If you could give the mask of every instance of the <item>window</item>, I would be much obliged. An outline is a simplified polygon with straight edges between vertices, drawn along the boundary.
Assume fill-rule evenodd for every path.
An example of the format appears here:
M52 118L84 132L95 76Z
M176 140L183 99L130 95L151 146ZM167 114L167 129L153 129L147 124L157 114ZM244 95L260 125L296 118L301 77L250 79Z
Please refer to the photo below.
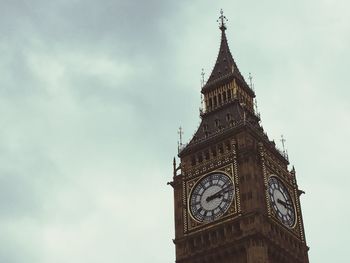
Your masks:
M229 89L227 94L228 98L229 101L231 98L231 90Z

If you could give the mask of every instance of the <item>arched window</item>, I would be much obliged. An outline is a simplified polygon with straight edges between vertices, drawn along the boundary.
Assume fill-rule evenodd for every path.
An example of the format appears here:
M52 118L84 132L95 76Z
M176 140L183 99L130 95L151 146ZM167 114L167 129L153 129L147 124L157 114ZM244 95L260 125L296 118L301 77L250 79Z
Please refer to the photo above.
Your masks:
M225 103L227 99L226 94L228 92L224 91L223 94L223 100Z

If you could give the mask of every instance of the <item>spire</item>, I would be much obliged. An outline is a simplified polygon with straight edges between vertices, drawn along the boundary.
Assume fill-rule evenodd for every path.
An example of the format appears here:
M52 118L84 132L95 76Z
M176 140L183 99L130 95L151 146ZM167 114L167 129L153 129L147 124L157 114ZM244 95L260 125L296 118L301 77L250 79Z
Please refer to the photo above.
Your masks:
M219 80L234 76L237 80L242 82L242 84L248 86L240 72L234 60L229 48L225 32L227 28L225 23L229 20L223 15L223 11L221 9L219 19L217 20L219 23L219 27L221 31L221 41L219 53L213 70L206 84L203 88L204 89L209 85Z

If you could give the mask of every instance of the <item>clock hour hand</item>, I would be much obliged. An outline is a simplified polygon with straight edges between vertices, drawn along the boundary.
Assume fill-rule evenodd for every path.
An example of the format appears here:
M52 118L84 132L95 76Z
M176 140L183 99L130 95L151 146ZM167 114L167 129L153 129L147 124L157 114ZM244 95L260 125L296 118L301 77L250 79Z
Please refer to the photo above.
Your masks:
M206 198L207 203L208 202L216 198L220 198L222 195L224 193L232 189L232 185L230 183L229 185L220 190L214 194Z
M277 199L277 201L280 205L281 203L287 210L288 206L290 208L293 206L291 204L281 200L282 199Z

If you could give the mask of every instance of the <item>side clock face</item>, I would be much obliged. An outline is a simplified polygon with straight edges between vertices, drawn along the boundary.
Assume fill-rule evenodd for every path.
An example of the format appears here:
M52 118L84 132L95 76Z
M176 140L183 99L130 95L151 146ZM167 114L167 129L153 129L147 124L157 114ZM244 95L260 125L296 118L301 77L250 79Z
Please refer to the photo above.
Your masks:
M291 228L295 225L295 221L296 215L295 208L291 197L287 189L279 179L275 176L271 176L268 181L268 188L269 198L271 206L275 213L278 219L285 225Z
M229 176L223 173L216 172L206 176L199 181L194 187L190 195L189 202L190 213L195 220L199 222L211 222L217 219L226 213L232 202L234 197L234 186L232 181Z

